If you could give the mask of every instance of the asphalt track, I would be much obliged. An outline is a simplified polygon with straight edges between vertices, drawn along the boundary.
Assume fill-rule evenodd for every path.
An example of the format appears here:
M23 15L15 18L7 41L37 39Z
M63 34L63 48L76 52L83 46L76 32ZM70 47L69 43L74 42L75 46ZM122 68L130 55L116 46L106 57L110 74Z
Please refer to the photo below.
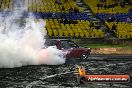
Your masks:
M88 59L86 60L82 60L74 58L68 60L69 63L63 64L64 65L52 66L43 65L35 66L25 66L17 68L0 68L0 88L63 88L67 87L86 88L132 88L132 82L126 83L87 83L84 85L80 85L78 82L77 84L76 73L74 69L71 69L75 66L73 65L80 65L80 64L84 66L88 65L88 67L86 67L87 71L87 74L127 74L131 76L132 76L132 59L131 55L110 55L90 55ZM126 58L129 61L125 61Z

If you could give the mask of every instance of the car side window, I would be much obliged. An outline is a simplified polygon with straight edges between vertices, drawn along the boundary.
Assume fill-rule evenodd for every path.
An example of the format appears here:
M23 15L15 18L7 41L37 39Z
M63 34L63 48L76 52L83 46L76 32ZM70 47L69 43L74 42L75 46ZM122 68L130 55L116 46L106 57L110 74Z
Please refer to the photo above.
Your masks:
M62 48L67 49L71 48L67 42L66 41L62 41Z
M73 42L69 41L67 42L70 47L73 48L77 48L78 46Z

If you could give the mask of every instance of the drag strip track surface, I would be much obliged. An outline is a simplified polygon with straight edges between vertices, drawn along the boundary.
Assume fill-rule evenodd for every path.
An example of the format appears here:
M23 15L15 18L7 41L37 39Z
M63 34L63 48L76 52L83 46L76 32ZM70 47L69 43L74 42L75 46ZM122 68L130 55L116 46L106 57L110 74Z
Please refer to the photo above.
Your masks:
M132 76L132 63L131 59L130 61L102 61L92 60L92 59L96 59L101 57L93 56L91 56L87 59L89 60L80 61L82 60L77 60L74 58L68 63L62 65L54 66L38 65L40 66L25 66L17 68L0 68L0 88L12 88L10 87L17 88L40 88L44 87L48 88L52 88L57 87L55 88L62 87L71 87L90 88L130 88L132 87L132 83L131 82L127 83L89 83L84 84L86 85L81 85L77 83L76 75L74 70L70 69L76 64L81 64L84 66L89 65L85 68L87 69L87 74L130 74L128 75ZM91 60L88 59L92 58Z

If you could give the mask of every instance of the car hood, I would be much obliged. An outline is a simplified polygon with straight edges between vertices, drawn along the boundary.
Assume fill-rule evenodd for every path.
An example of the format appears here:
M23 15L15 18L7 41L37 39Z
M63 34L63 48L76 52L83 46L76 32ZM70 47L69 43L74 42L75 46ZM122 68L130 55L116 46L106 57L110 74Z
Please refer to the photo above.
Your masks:
M74 49L75 50L82 50L86 51L91 50L91 48L79 47L77 48L73 48L67 49L63 49L64 52L68 52Z
M79 49L90 50L91 50L91 48L83 47L79 47Z

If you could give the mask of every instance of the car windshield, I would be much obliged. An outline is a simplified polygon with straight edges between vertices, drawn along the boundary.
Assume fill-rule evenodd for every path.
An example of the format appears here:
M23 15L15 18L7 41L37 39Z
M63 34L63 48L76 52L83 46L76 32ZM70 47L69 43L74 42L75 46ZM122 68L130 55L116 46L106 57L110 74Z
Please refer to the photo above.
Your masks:
M70 41L68 42L69 46L73 47L77 47L77 45L73 42Z
M78 45L71 41L62 41L62 48L66 49L73 48L77 48L78 46Z

